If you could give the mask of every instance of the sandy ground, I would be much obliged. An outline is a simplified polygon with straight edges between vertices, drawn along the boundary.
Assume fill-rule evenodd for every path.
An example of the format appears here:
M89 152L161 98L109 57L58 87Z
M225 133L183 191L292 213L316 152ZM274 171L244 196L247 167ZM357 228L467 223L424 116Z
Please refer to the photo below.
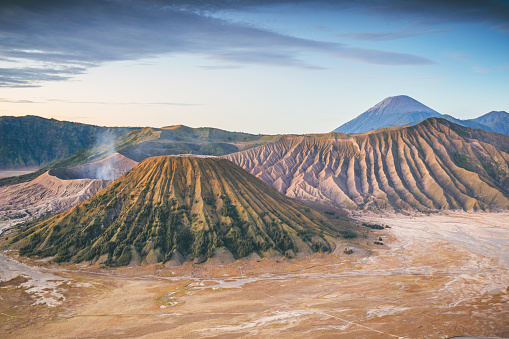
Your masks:
M54 213L64 211L87 199L111 183L115 179L124 174L138 163L118 153L114 153L104 159L70 168L53 169L28 182L0 187L0 234L7 232L9 227Z
M25 168L21 169L3 170L0 170L0 178L12 177L13 176L18 176L31 173L36 171L40 168Z
M185 264L179 267L166 267L158 265L113 270L75 265L60 266L25 259L25 263L13 262L11 251L0 256L0 337L19 338L103 338L120 337L165 338L236 338L240 337L287 338L444 338L455 336L474 336L509 337L509 274L508 270L509 230L509 213L479 214L450 213L441 215L412 217L396 216L386 217L375 216L363 217L364 221L387 224L392 227L380 231L360 227L361 240L370 244L373 253L367 257L320 255L288 260L239 261L223 266ZM34 286L48 294L44 296L32 290ZM49 302L42 302L42 297L51 298ZM376 240L385 245L372 244Z

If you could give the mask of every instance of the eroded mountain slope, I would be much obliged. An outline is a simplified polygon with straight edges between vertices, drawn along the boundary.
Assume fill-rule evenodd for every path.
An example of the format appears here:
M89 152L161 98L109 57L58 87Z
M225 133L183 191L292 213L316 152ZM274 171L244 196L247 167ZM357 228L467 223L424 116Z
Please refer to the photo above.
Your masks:
M55 256L55 261L91 261L106 260L107 264L120 266L129 264L152 263L163 261L181 262L186 257L200 262L214 255L218 248L226 248L236 259L255 252L263 256L278 253L290 256L335 249L336 237L341 235L345 238L356 236L349 230L351 223L340 220L333 222L321 214L281 194L228 160L217 158L178 156L162 156L146 159L107 188L83 203L67 211L44 220L34 222L21 230L15 239L22 255Z
M509 136L472 129L454 124L443 119L430 118L414 126L398 128L388 128L364 134L351 136L339 133L303 136L287 136L274 143L224 156L290 197L332 204L353 209L413 209L421 211L430 211L446 209L457 209L472 210L498 208L509 209Z
M66 210L86 200L98 192L138 163L117 153L103 160L71 168L65 168L49 170L32 181L9 186L0 187L0 230L8 226L27 221L49 214Z

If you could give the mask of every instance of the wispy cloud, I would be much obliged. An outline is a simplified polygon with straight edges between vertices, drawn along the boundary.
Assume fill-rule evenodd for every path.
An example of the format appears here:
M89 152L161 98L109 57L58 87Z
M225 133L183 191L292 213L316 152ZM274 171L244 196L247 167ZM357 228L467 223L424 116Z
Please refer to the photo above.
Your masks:
M324 67L317 66L304 62L293 55L289 55L288 53L270 52L264 52L260 51L256 53L252 53L251 51L230 51L228 52L218 53L209 57L209 59L227 63L248 64L261 64L277 66L290 66L305 69L324 69Z
M30 100L15 100L3 98L0 98L0 102L7 103L25 104L39 103L41 102L38 102Z
M325 8L331 12L348 10L419 25L423 28L412 31L343 33L343 37L353 40L382 41L407 38L427 34L435 34L445 31L425 26L442 25L449 23L461 23L483 25L509 34L509 7L506 2L495 0L385 0L270 0L266 1L246 0L239 1L223 0L208 1L202 0L72 0L3 0L0 10L0 61L4 64L0 71L0 87L31 87L38 86L47 81L65 81L94 67L110 61L143 59L149 57L172 54L196 54L208 57L216 64L201 67L205 69L230 69L251 64L258 64L316 70L324 67L312 63L304 56L312 53L364 63L380 65L427 65L435 63L428 58L407 53L359 48L345 44L300 38L241 23L219 19L213 15L220 11L247 11L267 6L286 4Z
M51 67L43 68L26 67L24 68L0 68L0 87L33 87L37 86L44 81L62 81L70 79L71 77L85 72L85 67L65 67L55 68Z
M366 49L350 47L343 47L331 53L338 58L344 58L354 60L362 63L380 65L428 65L435 64L435 62L427 58L411 54L387 52L371 49Z
M490 0L415 0L411 1L399 0L387 0L389 1L379 2L379 6L374 6L373 11L380 11L381 14L398 16L402 14L409 15L411 19L419 23L426 24L461 23L483 25L507 34L509 33L509 5L506 1Z
M402 31L390 32L365 32L345 33L337 34L337 36L342 37L353 40L370 41L384 41L400 39L414 37L424 35L441 33L448 32L448 30L443 29L441 30L434 30L410 31L406 32Z
M313 65L302 56L311 52L363 63L386 65L426 65L434 62L416 55L358 48L338 43L303 39L244 24L219 19L210 15L215 11L226 9L243 10L263 4L265 6L277 3L289 3L285 1L256 2L252 1L180 1L134 0L130 1L108 0L70 1L58 0L44 1L8 0L3 2L0 12L0 58L17 63L17 67L0 69L0 87L30 87L37 86L46 81L63 81L84 73L90 68L109 61L126 60L136 60L148 57L172 54L196 54L207 56L221 67L229 67L248 64L272 65L308 69L322 69L322 65ZM324 1L322 3L333 6L334 2ZM32 67L21 67L29 63ZM353 4L345 0L344 4Z

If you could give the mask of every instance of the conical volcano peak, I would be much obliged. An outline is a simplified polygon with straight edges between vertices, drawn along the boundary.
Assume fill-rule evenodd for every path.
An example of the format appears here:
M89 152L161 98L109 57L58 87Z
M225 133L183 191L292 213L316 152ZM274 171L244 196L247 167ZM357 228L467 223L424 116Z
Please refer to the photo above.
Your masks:
M34 222L13 240L20 243L20 254L43 257L55 256L54 261L84 261L99 262L105 259L105 264L115 266L146 264L187 259L200 262L215 255L217 248L221 248L234 258L241 258L255 252L262 256L275 254L291 256L319 251L332 251L335 246L335 238L341 235L345 238L355 236L347 228L348 222L333 222L321 214L290 199L228 160L210 157L172 156L160 156L146 159L105 189L87 201L67 211L44 220Z
M366 112L374 111L378 115L393 114L397 114L415 112L426 112L438 114L437 112L427 106L412 98L408 96L404 95L389 97L380 102Z
M440 116L440 114L427 106L408 96L403 95L388 97L363 113L354 119L346 123L334 130L334 132L338 132L350 134L367 132L381 128L387 127L413 125L427 118Z

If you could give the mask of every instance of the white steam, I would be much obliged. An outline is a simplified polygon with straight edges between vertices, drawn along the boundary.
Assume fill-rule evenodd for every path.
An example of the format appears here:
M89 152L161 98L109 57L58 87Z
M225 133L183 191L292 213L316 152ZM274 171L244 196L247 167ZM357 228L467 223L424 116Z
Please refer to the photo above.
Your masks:
M92 154L96 153L102 154L104 158L109 157L115 153L116 153L115 144L115 136L107 130L106 131L102 131L97 134L96 139L94 146L91 151ZM102 162L96 170L95 177L102 180L110 180L116 178L114 169L110 161Z

